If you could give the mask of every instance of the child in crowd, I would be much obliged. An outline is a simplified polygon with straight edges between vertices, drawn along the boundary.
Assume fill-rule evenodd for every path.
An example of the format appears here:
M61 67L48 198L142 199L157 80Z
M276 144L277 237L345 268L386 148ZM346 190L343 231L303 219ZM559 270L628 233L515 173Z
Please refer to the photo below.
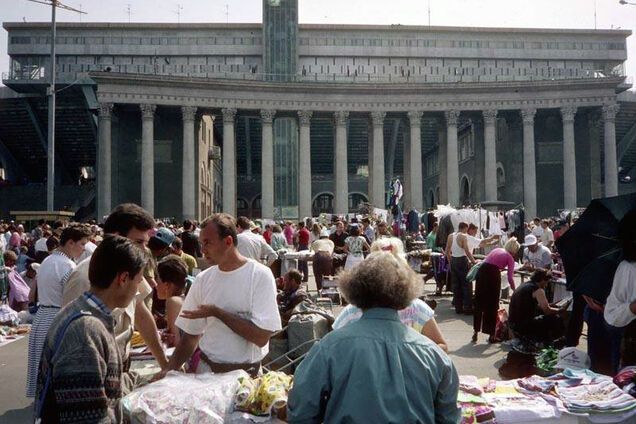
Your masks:
M157 294L158 298L165 301L165 317L162 317L165 322L165 328L164 339L170 346L174 346L178 344L180 337L179 329L176 327L175 322L181 311L186 289L186 279L188 275L188 271L185 262L179 257L175 255L169 255L158 263Z

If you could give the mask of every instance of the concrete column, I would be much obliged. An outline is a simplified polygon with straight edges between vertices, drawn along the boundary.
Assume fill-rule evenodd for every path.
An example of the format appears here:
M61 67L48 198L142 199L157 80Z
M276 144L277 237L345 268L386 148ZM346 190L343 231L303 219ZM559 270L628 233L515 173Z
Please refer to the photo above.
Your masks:
M616 145L615 118L619 108L619 104L609 104L603 106L604 130L604 155L605 177L605 197L618 196L618 169Z
M564 179L564 208L571 210L577 208L577 194L575 145L574 124L574 120L577 109L578 108L571 106L561 108L563 131L563 157Z
M312 217L312 189L311 166L311 152L310 129L310 124L313 111L298 111L300 132L299 149L299 218Z
M522 109L521 113L523 124L523 186L525 214L528 221L537 216L536 175L535 143L534 136L534 122L536 113L536 109Z
M382 208L386 208L385 199L385 177L384 154L384 119L386 115L386 112L376 112L371 113L373 128L373 159L372 164L373 170L373 174L371 198L371 202L375 207Z
M261 110L262 130L262 152L261 175L261 214L262 218L273 219L274 215L274 149L273 142L274 138L273 131L273 122L276 112L275 110Z
M601 198L603 196L601 180L602 181L601 172L600 136L602 129L603 123L600 109L596 109L588 114L588 131L590 154L590 195L591 199Z
M235 119L237 110L233 108L222 109L223 119L223 162L222 166L223 170L222 174L223 178L223 212L236 216L236 157L235 134Z
M337 111L334 115L336 128L335 153L335 192L334 213L339 215L348 213L348 170L347 147L347 120L349 115L349 111Z
M113 103L100 103L99 108L98 124L99 136L98 171L98 194L97 221L101 223L104 217L110 213L111 209L111 164L112 160L111 155L111 142L112 144L111 130Z
M154 216L154 116L157 105L147 104L141 104L140 107L142 114L142 138L141 161L141 206Z
M413 208L423 211L424 206L423 197L423 187L421 141L421 123L422 111L409 111L408 115L410 123L410 164L409 168L410 180L411 204Z
M447 128L447 150L446 154L447 160L446 167L447 165L447 201L451 206L458 207L460 203L459 186L458 146L458 142L457 125L460 112L454 110L450 110L445 112Z
M182 213L183 219L195 219L196 209L196 192L195 175L198 171L198 167L195 158L195 116L197 109L196 107L185 106L181 108L183 125L183 145L182 168Z
M497 182L496 173L497 169L496 148L495 127L498 110L483 110L484 126L484 152L485 156L484 167L485 199L489 201L497 200Z
M447 136L447 126L439 120L438 123L438 178L439 196L437 192L437 187L434 187L436 200L437 204L448 204L448 186L447 173L445 172L447 160L447 146L446 142Z

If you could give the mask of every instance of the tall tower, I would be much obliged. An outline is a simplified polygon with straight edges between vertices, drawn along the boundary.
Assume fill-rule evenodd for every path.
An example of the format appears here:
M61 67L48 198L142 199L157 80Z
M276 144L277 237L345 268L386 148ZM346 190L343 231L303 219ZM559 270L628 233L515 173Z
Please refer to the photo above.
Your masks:
M264 44L263 55L263 60L266 78L271 81L292 81L296 75L298 58L298 0L263 0L263 40Z

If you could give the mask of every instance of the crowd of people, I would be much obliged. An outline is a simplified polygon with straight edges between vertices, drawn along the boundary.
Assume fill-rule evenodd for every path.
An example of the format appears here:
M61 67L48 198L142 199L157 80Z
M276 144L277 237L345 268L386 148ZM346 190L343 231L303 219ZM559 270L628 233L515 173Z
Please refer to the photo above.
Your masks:
M384 421L457 422L458 375L447 353L449 348L430 306L422 300L424 279L406 262L404 245L387 222L369 217L349 220L285 222L261 226L244 217L215 214L200 223L188 220L177 226L158 221L136 204L117 205L102 225L41 221L29 232L15 222L0 224L2 295L25 322L32 322L29 343L26 394L35 398L35 416L53 422L121 421L120 399L142 383L130 368L132 335L138 331L161 370L154 379L161 379L170 371L187 370L194 373L220 373L242 369L254 377L262 372L262 363L268 352L269 340L286 326L297 305L311 298L306 284L309 278L308 262L301 257L297 268L281 273L281 263L289 250L313 252L312 267L319 293L326 277L338 275L339 290L348 303L333 324L333 331L313 347L296 371L288 406L290 422ZM563 225L554 233L551 221L535 219L527 227L523 242L513 237L495 235L481 238L477 226L462 221L440 246L436 221L427 229L423 223L406 236L442 255L450 266L445 288L453 292L452 305L458 314L473 315L473 343L482 331L495 344L503 272L513 292L509 309L509 335L545 346L564 343L564 308L549 303L545 290L559 261L554 243L568 228ZM632 326L636 320L636 268L634 227L622 228L625 254L606 305L598 305L586 297L585 315L600 314L612 329ZM635 346L634 337L620 338L615 365L635 362L624 346ZM531 272L530 280L516 288L514 269ZM474 255L477 248L488 252L480 262ZM169 359L164 352L165 345L176 348ZM599 330L587 321L591 332Z

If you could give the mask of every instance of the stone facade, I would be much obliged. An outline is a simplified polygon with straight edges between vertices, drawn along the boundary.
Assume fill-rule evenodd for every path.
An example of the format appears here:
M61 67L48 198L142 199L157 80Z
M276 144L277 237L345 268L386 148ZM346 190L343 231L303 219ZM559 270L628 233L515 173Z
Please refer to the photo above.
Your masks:
M297 204L294 219L324 211L342 214L354 210L360 200L384 207L389 182L399 177L405 186L405 208L425 209L440 203L462 204L501 199L524 205L529 215L551 215L556 209L584 206L592 196L617 194L616 143L600 143L600 138L615 140L616 93L626 88L621 66L626 58L625 38L632 32L621 30L560 30L341 25L298 25L294 36L296 72L282 79L271 77L277 66L266 66L267 24L60 24L58 31L58 73L61 83L75 81L95 87L99 104L98 217L120 201L137 201L159 217L198 218L217 210L268 218L283 218L276 189L282 178L290 178L289 169L297 169ZM45 24L6 23L12 65L9 80L16 84L46 79L47 29ZM295 121L298 154L281 160L282 122Z

